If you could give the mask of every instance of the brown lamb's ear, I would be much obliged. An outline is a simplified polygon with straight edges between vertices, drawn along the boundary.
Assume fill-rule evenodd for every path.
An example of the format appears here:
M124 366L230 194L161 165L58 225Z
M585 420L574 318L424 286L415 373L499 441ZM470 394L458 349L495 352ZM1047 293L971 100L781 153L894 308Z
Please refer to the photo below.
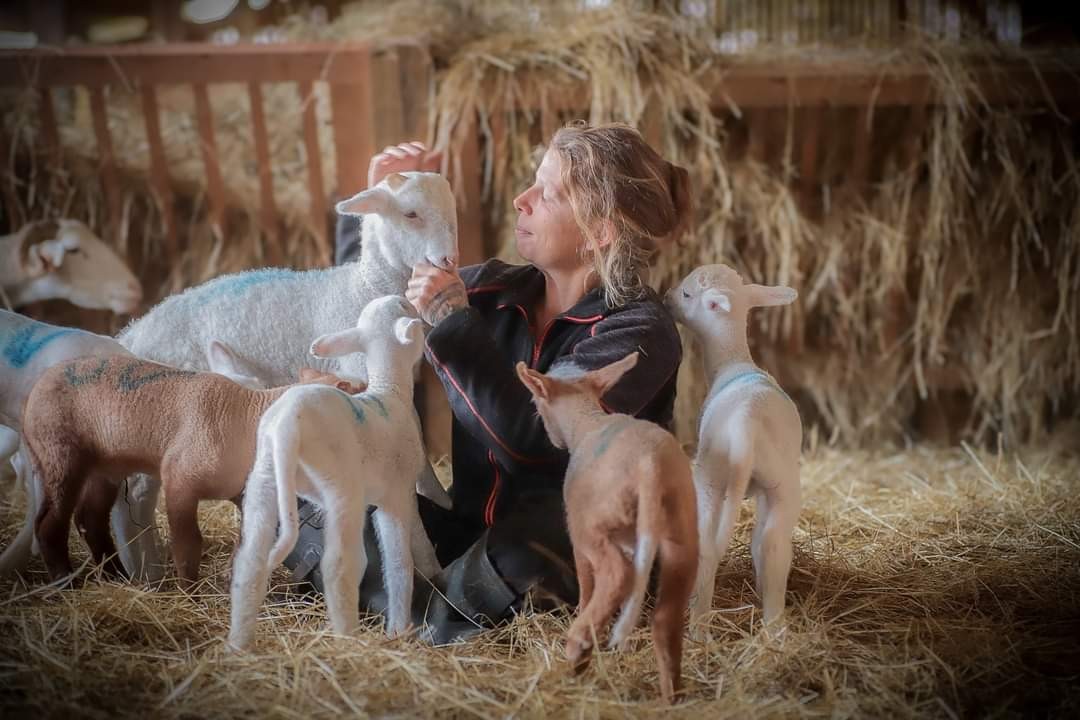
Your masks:
M407 181L407 177L400 173L392 173L384 178L385 181L392 191L397 192Z
M534 370L528 368L525 363L519 361L515 367L517 373L519 378L535 399L547 400L549 396L547 384L547 378L542 374Z
M629 370L635 366L638 360L639 353L635 351L619 360L601 368L589 372L584 375L583 379L594 391L599 397L603 397L623 376Z

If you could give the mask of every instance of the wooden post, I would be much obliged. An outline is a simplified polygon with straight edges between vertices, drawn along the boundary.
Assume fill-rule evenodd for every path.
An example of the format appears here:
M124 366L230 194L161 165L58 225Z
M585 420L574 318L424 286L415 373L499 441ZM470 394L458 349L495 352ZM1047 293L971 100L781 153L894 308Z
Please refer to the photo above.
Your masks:
M213 126L213 121L206 83L193 83L193 88L195 100L197 120L206 177L209 214L213 231L219 238L223 236L225 229L225 208L224 185L220 168Z
M329 244L327 225L327 198L324 186L321 156L315 113L315 97L313 93L313 84L309 81L298 83L298 89L303 107L303 131L308 173L308 185L311 219L322 259L322 263L327 266L333 263L333 249Z
M164 233L166 241L166 250L170 266L176 267L180 252L174 207L174 199L169 178L168 165L161 132L158 106L155 87L151 85L143 85L141 89L142 105L150 158L151 181L161 214Z
M334 135L337 186L334 195L339 198L349 196L366 188L366 172L369 161L375 153L374 123L372 117L370 55L364 52L352 69L352 82L333 82L330 87L331 109Z
M248 86L251 116L254 134L254 143L260 188L260 224L265 235L268 250L265 259L270 265L281 265L284 260L284 254L280 245L277 211L274 197L272 168L261 86L256 82L250 82Z
M481 197L482 183L482 166L478 133L478 123L475 117L463 118L463 139L458 160L459 173L451 178L458 201L458 234L460 265L478 264L486 258L482 234L483 222Z
M114 238L123 231L120 190L111 138L108 127L104 95L104 88L92 86L89 90L93 125L99 157L99 164L106 203L108 223L108 229L105 234Z

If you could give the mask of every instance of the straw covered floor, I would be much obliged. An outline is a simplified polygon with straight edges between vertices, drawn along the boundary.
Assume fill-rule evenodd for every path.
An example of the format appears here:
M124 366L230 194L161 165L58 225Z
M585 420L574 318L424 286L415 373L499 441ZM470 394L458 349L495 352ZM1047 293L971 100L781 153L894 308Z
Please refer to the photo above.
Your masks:
M1080 514L1075 489L1080 457L1051 449L996 454L965 448L897 453L819 449L808 454L803 467L805 506L796 534L786 630L773 640L760 631L748 550L750 503L746 504L731 556L719 573L708 641L687 643L684 659L685 699L674 715L690 717L959 717L1027 714L1070 715L1080 704ZM114 715L327 717L340 713L379 716L614 718L662 713L648 628L639 626L631 652L599 654L585 676L571 676L561 654L569 614L532 615L463 645L429 649L410 639L387 640L373 622L354 639L328 635L324 607L277 586L260 616L254 653L235 657L222 649L228 623L228 572L237 525L230 504L204 508L204 580L192 597L178 593L168 578L158 590L88 579L81 589L48 589L39 559L26 579L0 582L0 706L4 715L105 717ZM21 514L22 493L10 493L4 513L2 542L12 539ZM76 561L87 556L73 533Z

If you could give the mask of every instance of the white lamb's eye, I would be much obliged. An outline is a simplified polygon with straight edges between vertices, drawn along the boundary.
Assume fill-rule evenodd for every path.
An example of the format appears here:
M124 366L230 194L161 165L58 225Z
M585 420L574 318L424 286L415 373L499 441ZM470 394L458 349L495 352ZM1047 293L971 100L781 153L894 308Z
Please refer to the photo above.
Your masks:
M405 213L405 217L411 219L415 219L419 216L418 215L415 211L410 211Z
M682 292L683 297L688 299L689 297L690 299L690 294L684 290Z

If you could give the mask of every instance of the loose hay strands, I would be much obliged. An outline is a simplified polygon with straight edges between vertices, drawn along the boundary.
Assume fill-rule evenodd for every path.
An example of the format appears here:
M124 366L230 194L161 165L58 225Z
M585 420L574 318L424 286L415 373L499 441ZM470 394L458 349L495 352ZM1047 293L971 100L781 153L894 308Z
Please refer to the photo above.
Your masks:
M949 450L914 449L903 453L817 450L803 461L804 509L796 535L786 629L772 640L761 631L748 550L750 503L736 532L734 548L719 574L707 641L687 643L684 661L686 700L671 713L678 717L962 716L1025 713L1064 714L1080 700L1076 636L1080 629L1080 508L1074 490L1080 459L1057 448L995 454L967 446ZM156 591L89 578L82 588L29 593L21 580L0 580L0 629L7 640L0 652L0 704L5 714L101 716L154 713L156 717L237 716L329 717L338 713L438 717L623 717L660 713L655 663L647 625L637 628L628 653L602 652L583 676L570 676L561 652L570 616L564 612L533 615L460 645L432 650L410 639L388 640L371 619L355 639L327 633L325 606L276 586L261 613L253 653L234 657L223 650L229 615L228 576L237 518L230 504L204 508L201 519L207 542L203 582L190 597L173 589L171 576ZM0 540L10 541L21 516L21 500L7 501ZM46 579L37 559L27 582L35 589ZM77 562L87 556L73 534Z

